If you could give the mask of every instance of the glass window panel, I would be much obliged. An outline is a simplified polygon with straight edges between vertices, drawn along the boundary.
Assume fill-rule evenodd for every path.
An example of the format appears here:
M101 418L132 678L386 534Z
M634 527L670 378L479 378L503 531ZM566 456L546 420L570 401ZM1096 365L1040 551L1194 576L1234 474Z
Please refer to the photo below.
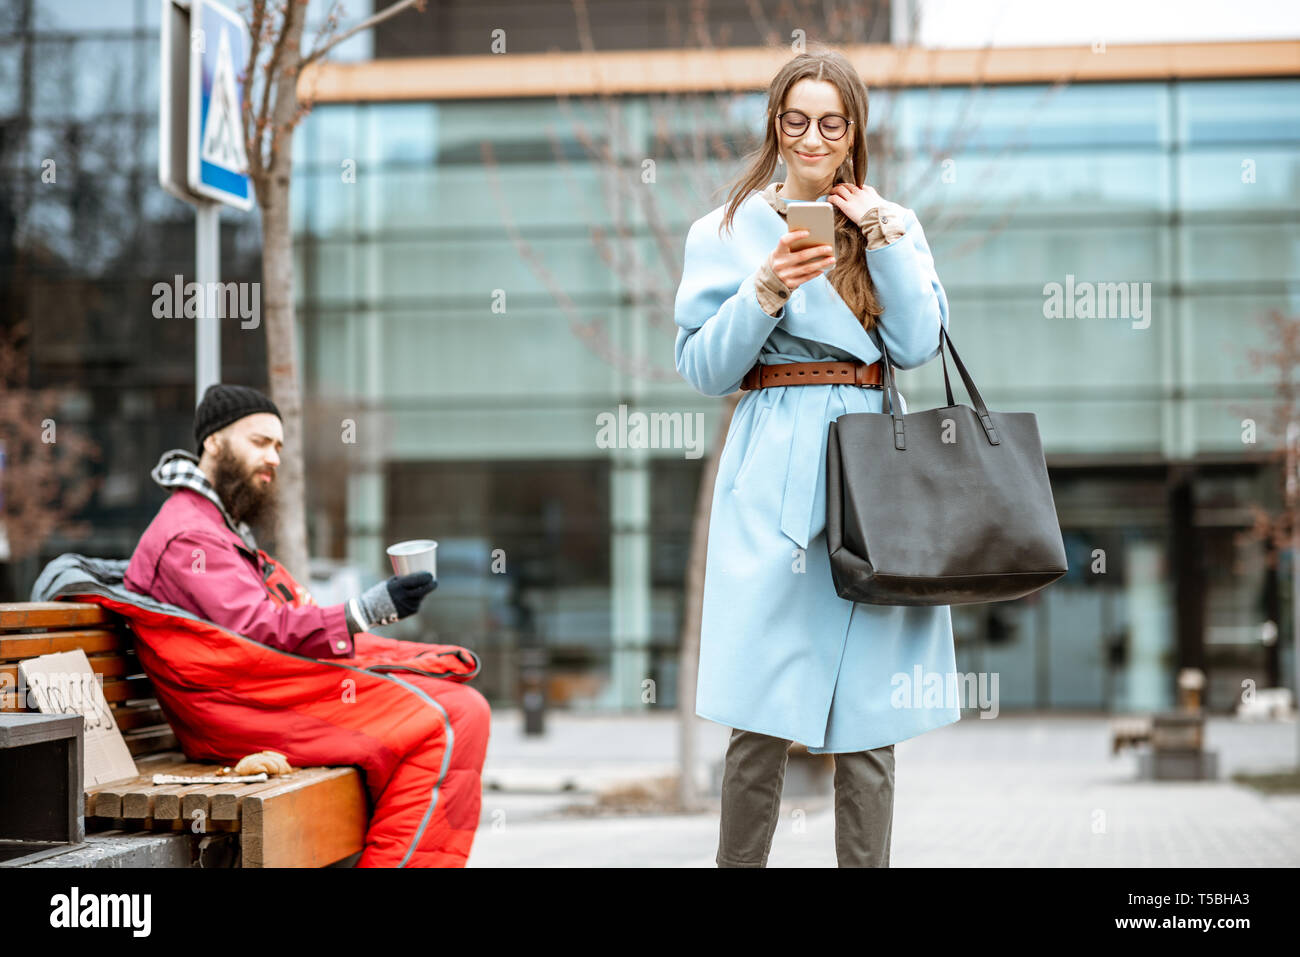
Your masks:
M882 133L895 149L906 151L937 151L944 154L961 150L1026 149L1070 147L1161 146L1168 140L1166 92L1162 84L1085 84L1056 89L1040 85L969 88L915 89L901 93L896 107L882 117Z
M299 127L295 147L295 165L318 165L333 170L341 170L341 162L346 159L359 159L364 150L364 138L358 134L358 116L361 108L350 105L325 105L315 107Z
M33 45L33 113L34 117L96 119L108 114L130 113L135 109L133 94L134 81L133 42L129 39L108 39L92 38L74 41L69 39L37 40Z
M307 375L322 396L334 394L354 394L360 384L354 382L356 353L348 348L350 314L324 309L315 309L303 315L309 321L310 331L307 342L309 357Z
M456 197L449 181L464 178L459 169L450 174L433 166L424 169L386 168L376 170L351 189L364 196L364 202L357 214L368 229L389 232L410 231L434 235L462 225L466 229L478 231L483 224L481 218L486 211L482 197ZM469 205L477 207L477 216L467 217L464 207ZM454 214L447 208L454 205L463 207Z
M17 115L21 109L20 95L21 91L22 45L18 43L7 43L0 43L0 118Z
M1231 148L1202 148L1181 154L1177 157L1180 187L1179 206L1183 211L1191 213L1206 211L1242 218L1255 210L1274 210L1300 207L1300 157L1294 147L1253 146L1249 148L1238 145Z
M395 310L383 312L378 342L404 344L400 349L383 348L383 394L389 398L435 397L451 400L467 397L487 397L492 401L511 395L522 402L544 395L602 397L611 394L615 377L610 365L588 347L580 334L574 332L566 315L553 305L526 304L514 307L504 315L494 314L486 308L472 312L440 308L431 303L428 311ZM583 319L599 320L599 313L584 309ZM541 374L518 374L524 370L546 370Z
M950 327L963 359L990 403L1000 394L1009 397L997 406L1010 409L1010 397L1026 393L1037 396L1046 392L1088 393L1103 387L1112 398L1148 393L1159 383L1164 337L1170 327L1172 304L1153 293L1152 324L1144 329L1133 329L1132 320L1121 318L1044 318L1042 299L961 297L950 299ZM938 358L919 369L902 372L902 376L926 376L927 388L942 389L942 369ZM955 394L964 395L959 375L949 355L949 371ZM1033 363L1024 362L1024 355L1034 355Z
M646 223L648 215L653 214L661 229L670 237L670 245L675 248L679 263L687 232L695 219L728 200L722 187L727 171L721 171L713 178L694 165L671 157L656 157L654 183L644 184L644 191L632 194L637 200L637 206L624 214L639 223ZM639 165L628 173L628 182L641 189Z
M1048 681L1050 698L1047 704L1054 708L1101 709L1106 708L1107 660L1106 638L1110 630L1111 609L1107 606L1114 599L1117 589L1091 587L1086 584L1059 581L1041 594L1042 616L1049 630L1047 650Z
M142 215L144 220L151 223L174 221L186 214L192 215L192 207L172 195L158 185L156 177L144 180Z
M369 229L380 231L415 230L430 234L462 232L472 235L501 236L509 225L524 230L544 230L545 242L562 230L588 236L594 228L614 229L611 205L621 195L627 205L632 192L646 189L627 172L576 166L562 172L553 165L513 164L496 167L491 176L486 168L464 165L428 167L424 169L387 168L366 173L356 186L367 194L366 206L360 210Z
M71 92L72 98L66 107L66 111L84 119L94 119L109 113L129 113L137 110L135 60L135 41L129 39L113 40L93 38L80 40L69 53L78 61L72 72L75 82L63 92L65 99Z
M158 127L156 117L143 124L139 129L140 137L137 158L140 170L157 181L158 153Z
M290 206L291 228L295 236L300 236L308 231L310 209L316 205L310 201L316 192L313 174L297 171L291 179L290 188Z
M1223 82L1185 82L1177 85L1178 108L1180 119L1179 142L1189 144L1217 144L1240 148L1246 144L1293 143L1300 142L1300 80L1251 80Z
M481 302L484 312L490 308L495 290L505 290L507 309L530 308L539 302L554 302L551 283L576 302L598 295L605 301L611 300L619 287L608 266L595 255L589 239L561 237L532 239L532 247L547 274L538 276L509 239L452 237L427 241L393 241L379 244L376 280L383 297L393 299L417 297L431 303L435 300L445 301L449 296Z
M1242 283L1263 281L1280 283L1300 274L1300 223L1265 223L1250 225L1225 222L1220 224L1198 225L1189 224L1182 227L1183 273L1192 283L1221 282Z
M374 29L362 31L332 49L327 58L333 62L352 62L373 60ZM304 28L304 49L315 48L318 44L317 35L323 21L333 8L333 3L311 4L308 10ZM335 36L371 15L374 8L374 0L354 0L339 8L342 12L341 21L331 36ZM322 42L329 42L327 36Z
M712 135L739 136L762 139L766 120L767 98L765 93L727 94L723 93L676 97L664 96L651 97L648 103L649 128L654 141L672 141L684 136Z
M321 243L315 247L315 257L303 282L310 282L314 300L327 304L334 301L352 303L360 297L355 274L358 249L351 245L336 243Z
M148 0L137 0L140 19L137 23L137 29L146 29L155 36L160 28L161 12L161 3L153 3Z
M1266 368L1253 372L1248 354L1254 350L1277 352L1282 343L1269 341L1274 329L1265 319L1272 309L1287 313L1294 310L1300 303L1288 303L1286 297L1251 295L1243 292L1217 293L1206 291L1186 299L1186 313L1188 317L1186 340L1191 360L1190 377L1198 385L1217 386L1236 386L1267 385L1276 372Z
M488 404L480 398L475 404L433 405L428 398L396 404L391 399L387 418L391 423L391 442L384 448L392 458L414 458L436 453L439 457L450 459L472 456L533 460L558 456L575 457L588 456L597 451L594 440L596 415L608 409L608 403L580 405L559 398L521 403Z
M151 3L138 4L136 0L40 0L35 6L35 22L38 32L51 31L83 33L132 29L135 25L135 16L138 6L149 6Z
M1192 396L1179 405L1186 407L1189 419L1190 441L1198 452L1227 453L1237 455L1258 453L1279 447L1280 439L1269 427L1276 413L1276 398L1267 394L1267 387L1263 388L1264 396L1231 398L1232 392L1222 396L1222 388L1209 397ZM1254 421L1254 443L1249 443L1246 420ZM1246 392L1245 388L1238 388L1237 394Z
M137 152L137 139L134 126L127 117L113 119L74 121L59 125L54 130L57 138L55 151L52 155L56 160L61 174L92 174L96 176L119 172L134 165L132 161Z
M1080 281L1101 282L1162 281L1166 279L1165 257L1166 231L1157 228L1136 226L1113 227L1099 224L1082 224L1069 230L1052 225L1000 230L963 228L940 231L926 229L940 278L950 295L964 287L1000 287L1026 293L1030 287L1041 294L1045 284L1055 282L1064 285L1071 274L1077 286Z
M411 528L435 529L439 548L439 593L446 591L447 601L423 606L419 616L432 640L464 643L481 651L484 689L511 701L517 689L518 647L544 643L548 651L548 699L552 706L576 706L592 702L607 679L610 640L608 464L599 460L577 461L487 462L412 461L392 464L387 475L385 530L387 540L409 536ZM509 559L505 574L487 574L492 548L502 548Z
M321 166L295 173L295 178L303 181L301 212L303 228L309 228L315 236L348 238L360 228L357 212L365 187L359 184L363 174L358 170L356 182L343 182L344 169L333 170Z
M977 211L998 219L1054 215L1056 225L1076 223L1098 213L1129 212L1164 212L1171 208L1168 158L1161 153L1120 149L1107 151L1053 150L994 155L971 152L945 157L915 159L891 165L890 159L877 159L869 179L879 184L882 194L919 212L969 215Z
M1040 703L1036 680L1040 643L1037 639L1033 606L1026 603L1002 603L965 610L960 628L967 634L975 636L980 645L978 672L998 675L998 708L1009 710L1031 708ZM955 633L958 629L957 614L953 614Z
M1099 454L1149 453L1161 450L1167 428L1164 421L1166 414L1165 404L1157 398L1143 399L1116 398L1106 395L1083 399L1075 397L1036 399L1021 407L1036 414L1046 454ZM1002 407L1012 410L1008 402Z
M378 164L431 164L435 159L439 118L446 113L435 103L391 103L371 105L362 116L362 122L368 125L369 132L365 139L368 148L364 154L365 160ZM457 103L457 109L465 109L467 105Z
M437 119L437 160L443 164L482 164L483 143L490 142L496 160L503 164L530 162L558 163L561 159L586 160L613 140L617 126L622 123L622 108L576 99L562 105L541 99L479 101L441 105Z
M32 114L34 118L57 118L69 115L72 106L70 94L77 84L75 52L77 45L70 39L38 40L32 44Z
M138 78L132 85L135 93L134 106L137 111L147 114L151 123L156 125L159 108L159 96L160 45L156 36L151 36L146 39L135 40L135 61L132 76ZM243 69L238 64L236 70Z

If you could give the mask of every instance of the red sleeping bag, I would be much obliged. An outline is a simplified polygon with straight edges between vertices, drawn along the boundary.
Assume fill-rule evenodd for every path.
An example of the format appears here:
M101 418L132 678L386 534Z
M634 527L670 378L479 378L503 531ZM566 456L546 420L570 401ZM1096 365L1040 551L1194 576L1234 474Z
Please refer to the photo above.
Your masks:
M373 810L359 866L440 867L465 865L478 824L481 804L481 770L489 733L489 706L481 694L464 683L479 672L479 659L465 648L390 639L360 631L354 638L354 658L313 659L261 644L184 611L126 590L117 571L127 563L63 555L47 566L33 592L33 600L95 601L128 619L137 637L137 652L163 710L188 758L230 764L247 754L266 749L282 752L294 767L355 764L363 771ZM291 595L305 594L277 563L275 572L290 584Z

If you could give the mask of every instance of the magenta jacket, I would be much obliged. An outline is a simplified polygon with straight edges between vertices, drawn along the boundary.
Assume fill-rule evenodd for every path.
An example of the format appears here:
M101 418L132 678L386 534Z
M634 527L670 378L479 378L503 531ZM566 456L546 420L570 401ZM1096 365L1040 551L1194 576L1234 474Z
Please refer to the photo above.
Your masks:
M271 600L258 557L226 523L215 503L189 488L175 489L143 534L129 562L123 583L130 590L184 609L222 627L268 646L313 658L353 657L355 651L346 620L344 603L325 607L313 604L296 607Z

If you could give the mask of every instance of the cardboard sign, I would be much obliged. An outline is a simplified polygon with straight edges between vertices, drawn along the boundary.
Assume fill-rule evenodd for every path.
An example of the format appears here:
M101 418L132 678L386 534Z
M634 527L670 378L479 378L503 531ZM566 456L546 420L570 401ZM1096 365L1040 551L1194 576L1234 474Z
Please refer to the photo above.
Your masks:
M84 784L88 786L137 776L138 772L98 680L83 650L41 656L21 661L18 666L29 691L29 699L42 714L81 714L85 720L84 743Z

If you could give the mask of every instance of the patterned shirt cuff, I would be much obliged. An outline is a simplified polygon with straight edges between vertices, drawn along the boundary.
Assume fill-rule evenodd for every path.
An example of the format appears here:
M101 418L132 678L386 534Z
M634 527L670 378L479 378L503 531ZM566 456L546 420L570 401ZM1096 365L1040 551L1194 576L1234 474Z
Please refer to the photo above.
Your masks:
M776 275L769 262L764 261L757 271L755 277L755 286L758 302L765 313L772 316L778 316L785 304L789 299L791 292L781 279Z
M858 223L867 241L867 250L874 250L888 245L896 241L906 233L903 223L903 208L895 204L886 202L881 205L870 208Z

